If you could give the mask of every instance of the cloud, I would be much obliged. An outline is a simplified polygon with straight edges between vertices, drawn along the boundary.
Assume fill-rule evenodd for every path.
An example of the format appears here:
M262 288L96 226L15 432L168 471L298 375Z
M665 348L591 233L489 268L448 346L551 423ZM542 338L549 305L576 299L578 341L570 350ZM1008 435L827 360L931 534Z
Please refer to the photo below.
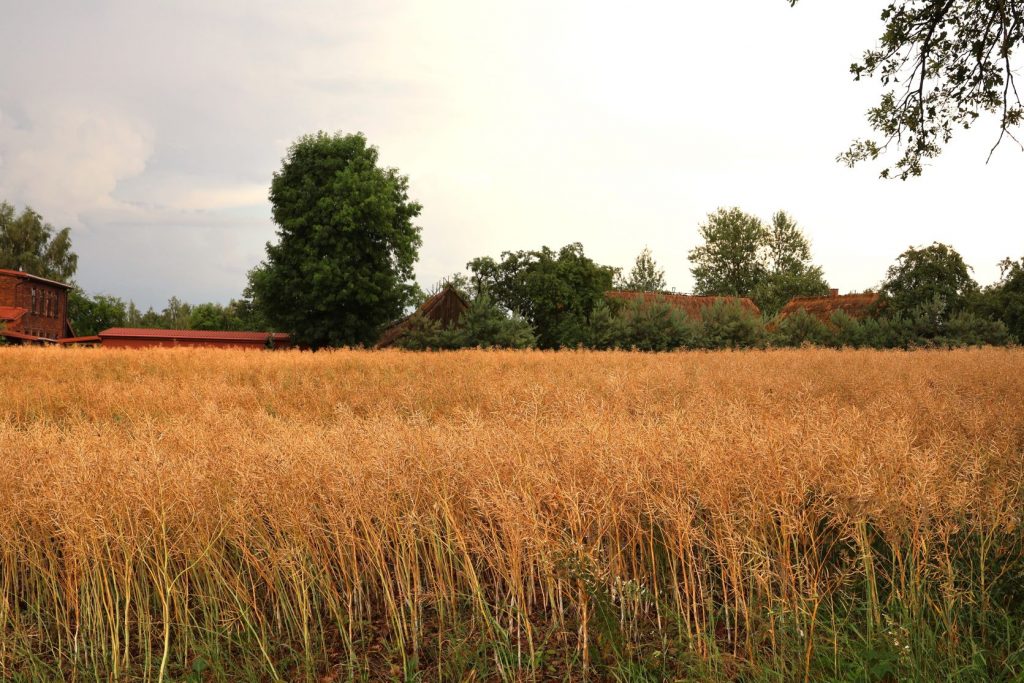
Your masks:
M48 102L46 107L31 107L22 114L28 121L24 126L16 125L15 119L0 112L0 196L38 207L46 206L46 219L58 224L78 223L82 213L98 209L109 209L123 205L113 196L119 182L143 172L153 148L152 132L145 123L115 111L84 107L78 102Z

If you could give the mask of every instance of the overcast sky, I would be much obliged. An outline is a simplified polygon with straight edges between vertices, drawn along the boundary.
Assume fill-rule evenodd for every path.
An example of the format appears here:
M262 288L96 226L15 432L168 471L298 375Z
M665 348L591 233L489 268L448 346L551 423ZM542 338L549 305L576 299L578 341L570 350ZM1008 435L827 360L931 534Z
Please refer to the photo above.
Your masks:
M812 241L814 255L832 285L848 292L877 285L898 254L909 246L944 241L960 250L983 284L996 280L1000 258L1024 256L1020 195L1024 182L1024 154L1007 143L985 164L995 133L991 124L959 137L919 180L880 181L878 165L846 169L833 161L852 137L867 133L863 111L879 97L877 82L853 83L847 67L881 35L880 0L805 0L792 9L785 0L724 0L670 3L381 1L269 2L67 2L0 0L0 199L33 207L56 226L70 225L80 264L77 280L87 291L114 294L159 309L171 294L195 302L236 298L274 233L267 196L270 179L294 138L318 130L365 133L385 162L410 176L411 195L422 203L423 246L416 274L425 287L462 268L474 256L580 241L597 261L626 268L646 244L666 270L669 286L685 292L693 286L686 254L698 242L698 224L718 206L736 206L767 219L779 208L791 212Z

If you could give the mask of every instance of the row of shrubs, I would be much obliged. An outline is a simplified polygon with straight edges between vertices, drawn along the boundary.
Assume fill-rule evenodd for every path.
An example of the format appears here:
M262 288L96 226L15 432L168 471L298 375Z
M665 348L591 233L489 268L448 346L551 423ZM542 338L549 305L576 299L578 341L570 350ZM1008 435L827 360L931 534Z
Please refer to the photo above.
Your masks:
M705 309L700 320L694 320L667 302L644 303L637 300L621 306L615 302L602 302L595 307L587 324L581 332L578 346L593 349L633 349L643 351L669 351L679 349L719 349L815 346L889 349L902 348L947 348L984 345L1008 345L1016 343L1003 323L982 317L970 311L946 316L940 299L903 314L879 315L857 320L838 310L827 324L803 310L782 319L767 320L748 311L735 302L721 301ZM531 348L537 343L529 323L520 316L507 314L494 305L485 293L475 298L457 325L445 328L436 322L418 316L410 320L407 332L398 342L399 346L412 350L473 348Z

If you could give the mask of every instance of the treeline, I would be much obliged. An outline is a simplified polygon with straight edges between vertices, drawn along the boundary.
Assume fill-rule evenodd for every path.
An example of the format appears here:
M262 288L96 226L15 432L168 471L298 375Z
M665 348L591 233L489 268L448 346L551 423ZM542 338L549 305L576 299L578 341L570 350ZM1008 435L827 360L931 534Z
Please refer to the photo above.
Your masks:
M267 329L267 324L251 299L244 298L230 301L227 305L212 302L193 305L171 296L164 309L157 311L151 307L143 312L132 302L113 296L99 294L90 296L76 286L69 295L69 320L77 336L93 336L106 329L118 327L195 330L261 331Z
M830 293L822 268L812 261L811 244L793 218L781 211L765 221L738 208L719 208L698 226L701 243L688 253L695 295L752 299L763 315L755 316L742 306L717 305L690 316L662 301L630 305L608 299L611 289L668 294L664 274L648 249L640 254L629 274L589 259L580 243L475 258L450 279L471 305L460 321L448 329L415 317L400 345L412 348L500 347L669 349L780 346L803 344L888 348L1016 343L1024 340L1024 261L1003 260L1000 281L982 288L958 252L944 243L906 250L889 269L876 289L878 301L866 317L793 315L782 318L777 313L794 297L817 297ZM267 243L267 258L250 271L244 296L227 304L187 304L173 297L164 309L142 311L119 297L73 291L68 313L77 335L89 336L114 326L287 332L297 344L309 348L374 346L385 328L426 298L412 276L422 238L414 221L422 207L408 196L408 177L379 165L377 150L361 135L319 133L298 139L272 180L270 197L277 230L277 243ZM11 205L0 202L0 268L19 268L47 277L71 282L77 265L67 228L57 231L30 208L17 214Z
M758 316L735 300L722 300L691 315L671 303L664 289L664 276L648 250L642 252L628 278L587 258L578 242L556 251L505 252L499 262L486 257L468 263L469 275L458 274L449 280L471 304L459 323L446 329L428 320L414 318L399 345L409 349L452 349L468 347L634 349L648 351L699 349L783 347L810 344L835 347L912 348L1012 344L1024 339L1024 261L1003 260L1000 281L981 288L960 255L946 244L907 249L888 270L877 292L877 301L856 318L839 309L823 320L800 308L785 317L777 312L791 296L817 296L829 292L816 267L808 264L810 250L798 249L808 257L789 261L790 266L759 267L757 248L747 249L748 264L736 257L722 267L722 254L742 254L744 250L726 249L712 237L690 254L701 295L752 298L763 310ZM652 301L619 299L606 294L613 289L656 293Z

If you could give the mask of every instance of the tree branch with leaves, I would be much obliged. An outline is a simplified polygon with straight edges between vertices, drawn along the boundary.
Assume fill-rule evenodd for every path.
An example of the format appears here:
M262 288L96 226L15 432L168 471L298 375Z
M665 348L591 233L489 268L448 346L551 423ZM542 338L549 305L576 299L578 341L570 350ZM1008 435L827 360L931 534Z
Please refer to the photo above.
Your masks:
M886 27L876 48L865 51L860 61L849 67L856 80L876 76L884 88L879 104L868 111L868 120L877 137L854 140L849 149L838 156L838 160L851 166L864 161L874 160L894 146L902 155L879 175L904 179L920 175L927 160L937 157L958 129L968 129L986 113L998 118L998 134L988 157L1008 137L1024 149L1014 130L1021 122L1024 110L1015 81L1014 51L1024 39L1024 0L902 0L891 2L880 15ZM794 6L799 0L788 0Z

